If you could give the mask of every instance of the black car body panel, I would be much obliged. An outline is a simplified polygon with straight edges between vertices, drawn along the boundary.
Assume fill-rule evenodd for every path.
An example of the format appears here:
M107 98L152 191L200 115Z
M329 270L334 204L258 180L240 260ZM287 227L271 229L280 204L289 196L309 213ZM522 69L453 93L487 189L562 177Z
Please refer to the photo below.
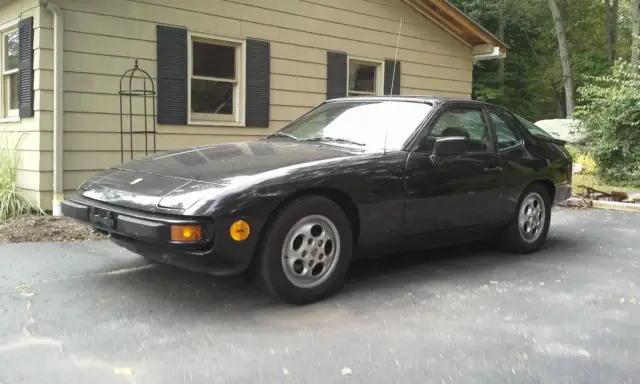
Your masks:
M348 157L355 154L332 147L317 145L307 145L287 140L257 140L243 142L219 144L166 152L123 165L121 168L134 172L160 175L183 179L210 182L225 186L233 186L252 177L260 178L260 175L267 174L275 170L283 170L303 164L320 164L324 161Z
M407 99L393 98L410 102L429 102L435 107L402 147L391 150L377 150L333 143L294 140L284 136L272 136L254 141L220 144L170 151L120 165L94 177L80 186L78 195L63 202L63 214L92 224L97 229L110 234L115 242L151 259L213 274L233 274L241 272L250 265L264 228L280 206L302 194L320 193L336 201L349 213L354 229L358 255L363 256L393 252L400 249L427 248L496 228L507 222L513 213L522 190L530 183L539 181L547 185L556 203L570 196L571 158L560 143L533 135L521 126L518 133L519 142L504 150L480 153L470 153L450 158L433 159L429 152L420 150L421 140L429 133L435 119L448 108L470 105L481 110L486 119L486 108L499 108L475 101L426 98ZM207 230L204 240L191 244L172 244L166 234L171 223L201 223ZM251 224L251 234L246 241L237 242L228 237L231 222L242 219Z

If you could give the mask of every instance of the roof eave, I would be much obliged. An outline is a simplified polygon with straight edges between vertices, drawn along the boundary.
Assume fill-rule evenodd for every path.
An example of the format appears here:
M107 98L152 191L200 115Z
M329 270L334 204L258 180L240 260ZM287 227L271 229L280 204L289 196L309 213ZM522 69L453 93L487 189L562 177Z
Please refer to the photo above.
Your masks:
M464 44L474 49L474 60L485 60L505 57L508 45L483 27L478 23L452 4L447 0L401 0L423 16L433 22L456 38Z
M483 33L487 35L493 43L504 48L505 50L510 47L502 40L489 31L476 21L454 5L448 0L440 0L455 11L466 19Z

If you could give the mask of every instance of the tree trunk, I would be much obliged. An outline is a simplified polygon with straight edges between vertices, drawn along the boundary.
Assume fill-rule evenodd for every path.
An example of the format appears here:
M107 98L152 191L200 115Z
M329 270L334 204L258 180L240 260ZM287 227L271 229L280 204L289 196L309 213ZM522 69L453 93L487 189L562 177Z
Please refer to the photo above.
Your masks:
M503 58L499 59L499 69L500 87L501 95L504 96L505 80L505 63ZM504 15L502 15L500 20L498 34L498 38L503 41L504 41L504 32L505 24Z
M638 68L640 57L640 0L633 0L632 3L632 54L631 63L635 71L638 72Z
M558 43L563 75L563 79L565 91L566 107L566 113L568 117L573 113L575 104L573 80L571 67L569 59L569 50L564 27L564 23L557 0L550 0L550 6L553 18ZM640 0L634 0L634 2L640 2Z
M605 0L604 2L606 22L605 23L607 31L607 52L609 60L613 63L616 59L617 53L616 51L617 39L618 17L619 0Z
M557 91L554 90L553 95L553 99L556 110L556 117L562 119L566 118L566 111L565 106L563 100L562 94Z

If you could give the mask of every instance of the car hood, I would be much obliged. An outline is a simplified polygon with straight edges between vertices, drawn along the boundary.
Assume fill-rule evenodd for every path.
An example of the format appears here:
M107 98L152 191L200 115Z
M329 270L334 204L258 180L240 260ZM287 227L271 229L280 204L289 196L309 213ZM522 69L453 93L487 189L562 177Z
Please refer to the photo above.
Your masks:
M224 186L234 184L237 178L245 179L283 168L326 160L347 157L355 153L334 146L279 140L260 140L202 146L165 152L160 154L126 163L118 167L119 169L137 173L147 174L213 183Z
M277 139L229 143L203 146L165 152L138 160L131 161L105 171L84 183L80 188L82 195L91 199L126 207L154 211L158 208L184 210L192 206L204 196L211 197L228 189L245 186L276 177L283 177L298 168L341 160L358 153L343 148L315 143L306 143Z

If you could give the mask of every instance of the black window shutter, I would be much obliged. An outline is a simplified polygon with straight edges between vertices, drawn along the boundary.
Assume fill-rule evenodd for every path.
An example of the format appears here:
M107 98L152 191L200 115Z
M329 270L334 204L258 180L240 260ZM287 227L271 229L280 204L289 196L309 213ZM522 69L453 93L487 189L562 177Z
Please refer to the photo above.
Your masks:
M348 72L347 56L345 53L328 51L327 54L327 80L326 95L327 99L331 99L345 97L347 96L347 70Z
M158 124L187 125L188 60L187 53L188 44L187 29L181 28L157 25L157 81L158 103L157 120Z
M401 62L393 60L385 60L384 79L384 95L400 95L400 74ZM394 65L395 67L395 78L394 75ZM392 82L393 84L393 90L392 87Z
M246 39L246 86L245 109L246 113L245 122L246 126L251 127L269 127L270 115L270 42L266 41L251 39Z
M20 20L19 25L19 113L19 117L34 117L34 93L33 86L34 80L33 63L34 59L33 48L33 17L30 17Z

